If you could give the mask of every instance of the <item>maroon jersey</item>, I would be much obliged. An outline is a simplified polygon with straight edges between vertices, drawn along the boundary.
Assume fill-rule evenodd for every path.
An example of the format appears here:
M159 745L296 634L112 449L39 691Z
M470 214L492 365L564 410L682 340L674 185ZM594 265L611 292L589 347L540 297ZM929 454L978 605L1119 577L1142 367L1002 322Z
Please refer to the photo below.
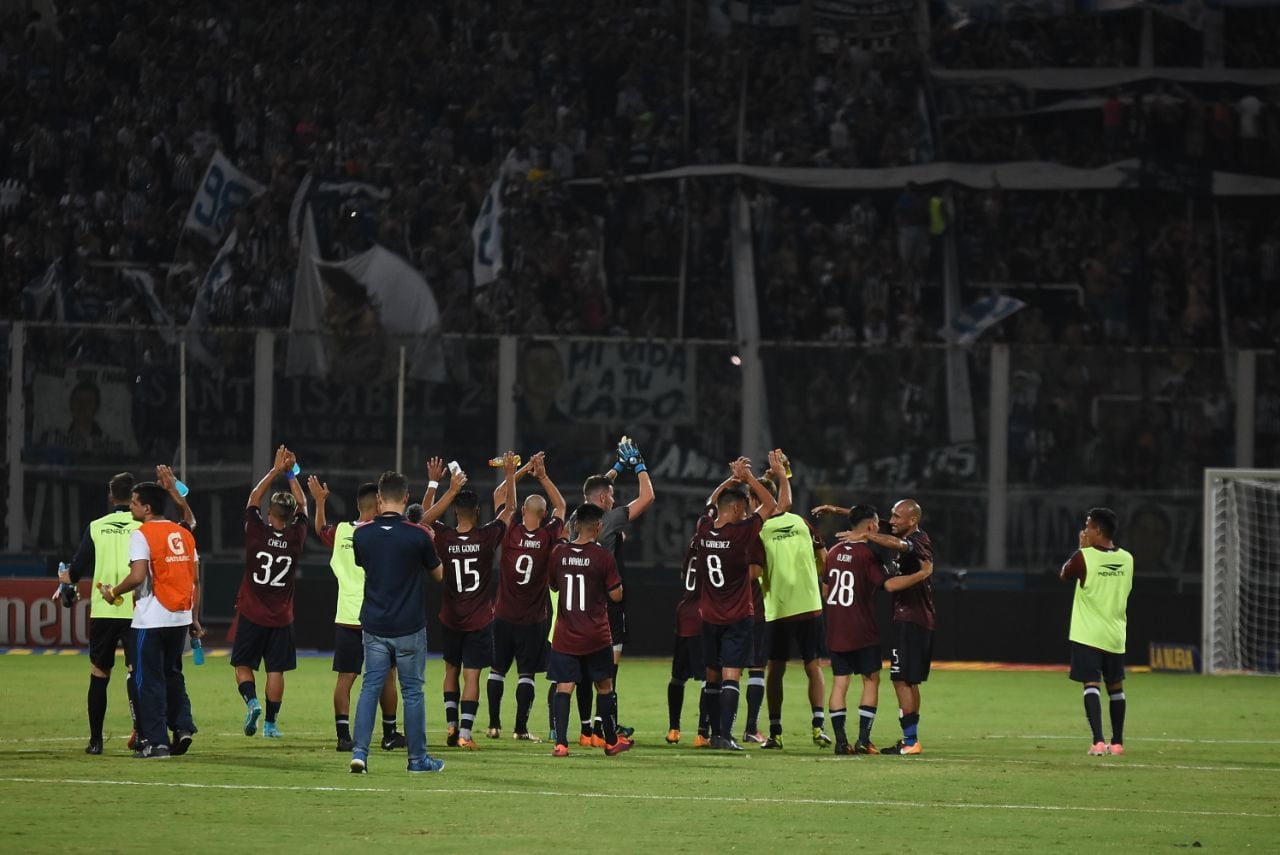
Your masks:
M878 645L880 640L874 614L875 591L880 588L888 577L870 547L864 543L841 543L828 552L822 582L829 589L825 599L826 608L825 615L827 646L830 651L851 652L866 647Z
M554 547L549 560L548 579L550 588L559 593L556 619L551 648L557 652L576 656L589 655L612 645L607 606L608 592L622 585L613 555L605 548L594 542L582 544L561 542Z
M294 620L293 603L297 564L302 554L308 530L307 516L303 513L296 514L293 521L282 530L275 530L263 519L260 508L253 506L245 509L245 567L236 600L236 610L253 623L266 627L282 627L290 625Z
M458 631L474 631L482 629L493 620L492 576L495 554L506 530L506 524L496 519L461 534L454 528L439 522L434 523L435 548L443 564L442 573L443 591L439 617L443 625Z
M932 596L931 580L927 578L924 582L894 593L893 598L893 620L916 623L930 630L935 629L935 614ZM899 558L900 575L910 575L921 570L921 562L933 560L934 556L930 538L923 530L918 529L905 538L911 548Z
M563 521L555 517L549 517L539 526L530 532L521 522L515 522L509 527L502 541L498 590L494 617L514 624L526 625L539 623L547 619L547 566L553 546L562 537Z
M696 543L696 536L687 548L680 576L681 584L681 595L676 608L676 635L680 637L692 637L700 635L702 630L702 621L699 609L700 605L699 576Z
M699 565L703 575L700 585L700 610L704 622L719 625L731 624L754 616L753 591L749 571L749 564L764 565L763 545L759 537L764 520L754 513L742 521L716 528L713 520L701 522L696 540Z

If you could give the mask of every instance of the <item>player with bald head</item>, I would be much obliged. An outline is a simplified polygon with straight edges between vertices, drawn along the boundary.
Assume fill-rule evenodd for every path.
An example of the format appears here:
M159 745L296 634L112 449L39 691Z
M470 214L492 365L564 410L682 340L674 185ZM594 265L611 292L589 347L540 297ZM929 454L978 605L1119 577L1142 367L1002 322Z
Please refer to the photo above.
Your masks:
M529 494L522 504L520 518L509 527L502 541L497 597L493 627L494 653L487 683L489 717L488 738L497 739L501 734L501 708L506 676L514 662L519 677L516 692L517 706L513 739L534 742L540 741L529 732L528 721L535 694L535 674L546 671L548 623L548 561L552 547L563 537L565 500L547 473L544 454L539 451L516 474L517 480L531 473L547 495ZM505 490L500 486L494 496L495 513L502 513Z

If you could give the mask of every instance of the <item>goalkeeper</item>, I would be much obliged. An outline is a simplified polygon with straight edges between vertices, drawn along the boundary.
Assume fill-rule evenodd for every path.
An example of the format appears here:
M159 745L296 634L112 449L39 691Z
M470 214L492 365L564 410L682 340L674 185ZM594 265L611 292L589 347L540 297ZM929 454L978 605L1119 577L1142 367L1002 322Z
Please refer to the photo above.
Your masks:
M630 524L652 505L655 495L651 479L640 451L630 437L623 436L617 447L617 461L605 475L593 475L586 480L583 487L583 499L605 511L597 541L613 555L626 591L625 570L622 551ZM607 603L613 649L613 677L616 695L618 668L626 636L625 593L623 601ZM577 700L582 729L580 744L604 745L603 734L591 724L592 685L588 680L578 686ZM614 482L619 475L629 470L636 474L639 490L638 497L623 507L615 507ZM619 732L629 738L634 729L619 725Z
M1083 699L1087 720L1092 732L1091 756L1124 754L1123 733L1126 705L1123 688L1126 639L1127 601L1132 587L1134 564L1132 555L1112 542L1118 526L1117 514L1109 508L1092 508L1078 537L1078 549L1062 567L1060 574L1062 581L1075 581L1074 601L1069 633L1071 650L1070 679L1084 684ZM1109 744L1104 740L1100 694L1102 681L1107 685L1112 736Z

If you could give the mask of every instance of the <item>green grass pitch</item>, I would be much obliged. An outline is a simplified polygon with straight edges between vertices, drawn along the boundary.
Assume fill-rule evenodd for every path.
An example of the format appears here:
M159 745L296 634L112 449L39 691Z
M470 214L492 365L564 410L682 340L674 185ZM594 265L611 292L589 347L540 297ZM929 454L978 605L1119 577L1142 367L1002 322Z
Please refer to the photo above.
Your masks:
M129 729L120 676L111 684L107 750L100 758L83 755L88 657L0 655L0 852L233 852L238 850L382 853L408 850L475 853L559 851L680 852L736 851L995 852L1166 851L1200 846L1223 853L1280 848L1280 683L1264 678L1131 674L1125 757L1089 757L1079 689L1061 673L937 671L924 688L920 757L837 757L810 744L802 672L794 665L787 676L786 750L729 755L691 747L696 699L691 687L686 704L684 744L665 745L667 662L625 661L619 689L624 720L637 728L637 748L616 758L575 746L567 759L551 758L548 745L485 740L476 754L443 747L440 661L427 664L428 732L431 751L448 762L441 775L408 776L403 752L374 751L368 776L351 776L333 745L331 698L333 683L326 658L305 658L288 680L279 742L241 735L243 711L226 658L211 657L203 667L185 665L199 733L188 756L162 761L133 761L123 744ZM887 674L874 740L889 745L899 736ZM505 724L513 720L513 685L504 704ZM533 720L543 732L545 716L539 701Z

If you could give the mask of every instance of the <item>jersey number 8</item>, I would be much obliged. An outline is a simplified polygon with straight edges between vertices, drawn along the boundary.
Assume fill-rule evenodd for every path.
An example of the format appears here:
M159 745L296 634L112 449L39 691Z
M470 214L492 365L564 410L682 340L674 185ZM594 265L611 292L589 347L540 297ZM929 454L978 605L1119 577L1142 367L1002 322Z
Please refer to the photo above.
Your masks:
M725 577L723 572L721 558L717 555L711 554L706 557L706 562L708 579L714 587L719 588L723 587L725 583Z

